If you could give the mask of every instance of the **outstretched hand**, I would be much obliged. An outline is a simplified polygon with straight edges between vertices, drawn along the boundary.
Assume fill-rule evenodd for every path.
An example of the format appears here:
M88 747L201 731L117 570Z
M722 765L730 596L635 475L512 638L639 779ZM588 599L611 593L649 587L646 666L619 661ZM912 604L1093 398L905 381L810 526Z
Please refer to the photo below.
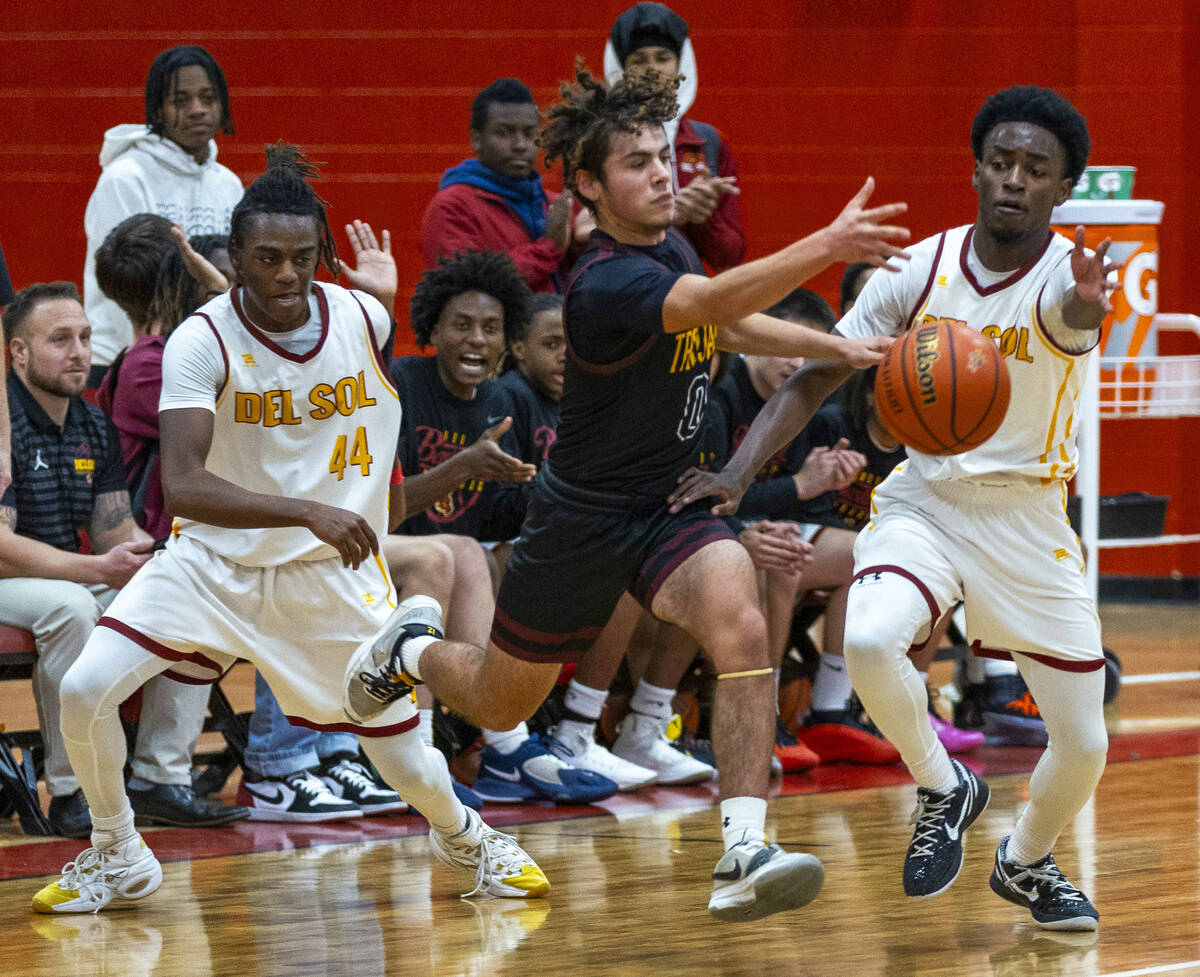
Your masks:
M833 258L847 263L861 261L892 271L898 271L899 267L889 263L892 258L907 260L910 256L893 242L909 241L911 234L907 228L883 223L908 211L906 203L896 203L865 209L867 202L875 190L874 177L868 177L863 186L849 202L838 217L826 229L831 239Z
M202 296L210 292L226 292L230 286L224 275L206 258L195 251L182 227L178 224L172 224L171 234L179 248L185 267L190 275L198 284Z
M1088 254L1084 246L1085 230L1081 224L1075 228L1074 247L1070 254L1071 269L1075 280L1075 289L1078 299L1087 302L1100 302L1106 313L1113 311L1107 295L1115 286L1115 282L1108 277L1122 265L1105 260L1112 239L1106 238L1098 245L1093 254Z
M512 426L512 417L506 416L503 420L489 428L463 452L471 459L472 477L482 481L509 482L530 482L536 474L536 467L505 452L498 444L498 440Z
M342 263L341 270L353 287L366 292L379 300L391 315L398 286L398 273L391 251L390 232L386 229L381 232L382 244L377 238L370 224L356 219L353 223L344 226L354 253L355 267Z

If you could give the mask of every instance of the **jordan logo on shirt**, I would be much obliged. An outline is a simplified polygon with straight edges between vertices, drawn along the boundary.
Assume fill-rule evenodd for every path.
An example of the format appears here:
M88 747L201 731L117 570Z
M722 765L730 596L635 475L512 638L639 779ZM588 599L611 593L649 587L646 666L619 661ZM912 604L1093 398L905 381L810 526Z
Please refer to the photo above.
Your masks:
M36 471L44 469L48 471L50 467L44 459L42 455L42 449L38 448L32 470Z

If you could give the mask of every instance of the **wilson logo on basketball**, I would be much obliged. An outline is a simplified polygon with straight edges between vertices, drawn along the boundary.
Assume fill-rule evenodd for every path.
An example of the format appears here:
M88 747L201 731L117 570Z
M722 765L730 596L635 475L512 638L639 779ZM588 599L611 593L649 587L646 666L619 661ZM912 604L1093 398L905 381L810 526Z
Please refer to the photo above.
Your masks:
M932 370L939 356L938 343L938 329L934 326L919 328L916 333L916 349L915 356L921 400L926 406L936 402L937 398Z

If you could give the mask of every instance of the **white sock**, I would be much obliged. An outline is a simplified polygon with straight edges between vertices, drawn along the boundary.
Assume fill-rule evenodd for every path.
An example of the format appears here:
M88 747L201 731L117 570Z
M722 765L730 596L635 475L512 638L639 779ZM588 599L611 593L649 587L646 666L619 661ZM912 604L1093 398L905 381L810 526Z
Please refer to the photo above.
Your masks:
M993 660L981 658L973 654L967 654L965 661L965 670L968 683L974 685L982 684L987 674L986 665Z
M407 639L401 647L401 668L414 678L421 680L419 661L422 654L428 647L442 639L427 635Z
M509 754L518 750L525 741L529 739L529 734L526 723L522 722L508 731L481 730L485 744L495 749L502 754Z
M851 681L842 656L822 653L820 659L809 705L809 710L828 711L841 711L847 707L852 691Z
M720 803L723 839L726 851L739 844L762 845L765 841L765 820L767 801L763 798L743 796L724 799Z
M632 711L669 721L674 711L672 705L675 690L655 686L641 679L629 704Z
M134 815L127 802L124 811L117 815L104 818L92 817L92 829L91 838L92 846L98 850L111 850L136 837L138 833L134 823Z
M572 678L568 685L564 703L566 709L594 720L599 720L608 695L607 689L596 689L582 684L577 679Z

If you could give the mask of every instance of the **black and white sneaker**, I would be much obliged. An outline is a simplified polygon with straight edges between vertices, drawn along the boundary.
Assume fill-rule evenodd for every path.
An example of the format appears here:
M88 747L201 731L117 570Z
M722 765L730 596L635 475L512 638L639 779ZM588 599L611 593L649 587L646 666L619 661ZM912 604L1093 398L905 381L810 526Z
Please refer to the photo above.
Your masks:
M1005 859L1009 837L1005 836L997 849L994 869L989 881L990 887L996 894L1013 903L1028 909L1037 923L1046 929L1090 931L1098 928L1099 913L1084 894L1067 881L1050 853L1032 865L1020 865Z
M317 775L335 797L350 801L360 808L364 816L388 813L399 813L407 810L407 805L397 792L392 789L368 768L353 758L343 757L326 760L318 769Z
M404 670L401 649L409 638L423 636L443 639L441 605L432 597L416 595L401 602L378 633L355 649L348 663L343 694L343 707L347 716L356 723L367 722L377 717L392 703L411 693L421 681Z
M786 852L777 845L739 844L725 852L712 872L713 888L708 907L709 913L719 919L732 922L751 921L782 911L801 907L814 899L822 887L824 875L820 861L810 854Z
M243 779L238 791L238 804L250 809L249 820L265 821L304 822L308 823L359 818L363 816L363 811L354 802L333 795L322 780L308 770L302 770L277 779L249 780Z
M947 794L921 788L917 788L917 806L911 818L916 827L903 866L903 885L906 895L921 898L935 896L946 890L956 879L961 869L963 860L962 835L982 812L988 803L989 787L957 759L950 760L959 777L959 785Z

